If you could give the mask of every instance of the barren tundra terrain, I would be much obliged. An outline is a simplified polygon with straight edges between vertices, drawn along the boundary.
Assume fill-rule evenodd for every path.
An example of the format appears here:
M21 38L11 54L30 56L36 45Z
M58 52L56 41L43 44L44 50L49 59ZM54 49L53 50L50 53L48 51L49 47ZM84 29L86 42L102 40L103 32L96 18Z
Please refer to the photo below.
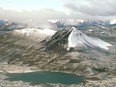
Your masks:
M66 50L67 46L67 36L62 40L63 39L58 40L62 42L55 45L55 44L51 46L49 42L51 40L52 40L50 35L53 35L54 35L55 31L51 31L51 34L49 35L44 33L45 34L40 34L38 30L31 31L31 33L22 32L18 32L18 30L16 30L5 32L1 32L0 35L0 83L0 87L116 87L116 26L108 26L104 28L95 26L88 26L84 27L79 27L80 30L87 35L92 37L96 37L105 41L113 45L114 46L110 47L108 51L101 51L94 49L82 50L78 50L76 51L73 49L69 51ZM31 85L31 84L20 81L13 81L3 80L6 78L5 73L14 72L23 72L38 71L53 71L66 72L84 76L86 78L81 83L77 84L66 85L64 84L54 84L50 83L46 84L39 84ZM65 33L65 29L60 31L59 30L59 35L66 34ZM51 47L52 48L48 49L47 49L50 45ZM61 37L59 36L59 37L57 39Z

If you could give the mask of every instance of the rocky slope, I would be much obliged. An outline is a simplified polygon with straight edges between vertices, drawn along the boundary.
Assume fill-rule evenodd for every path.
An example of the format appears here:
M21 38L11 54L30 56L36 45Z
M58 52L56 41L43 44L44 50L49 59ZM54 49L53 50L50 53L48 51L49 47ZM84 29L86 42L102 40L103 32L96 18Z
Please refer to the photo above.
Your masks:
M45 46L48 46L46 42L49 42L51 36L44 34L37 33L37 31L35 31L32 34L28 35L25 33L21 34L14 31L2 33L0 33L0 63L2 67L0 67L0 74L1 78L5 78L4 77L2 73L11 71L12 72L19 71L38 70L44 70L57 71L68 72L77 74L82 75L84 75L86 79L81 83L77 85L76 84L72 85L69 85L69 87L115 87L116 85L116 40L113 38L116 38L116 27L111 27L113 26L106 28L115 32L109 32L108 35L103 34L99 33L96 34L87 30L82 31L84 32L88 35L100 38L112 44L113 46L111 49L112 52L103 52L94 50L78 51L73 51L75 50L70 51L66 51L65 48L68 46L63 42L67 43L67 40L64 40L53 47L53 49L46 49ZM9 87L8 85L12 86L10 87L15 87L17 83L18 83L17 87L28 87L29 85L28 83L18 82L11 83L12 82L5 81L2 79L1 79L0 83L2 84L2 87ZM54 86L61 87L67 87L67 85L59 84L38 84L40 85L35 85L35 87L50 87L56 87Z

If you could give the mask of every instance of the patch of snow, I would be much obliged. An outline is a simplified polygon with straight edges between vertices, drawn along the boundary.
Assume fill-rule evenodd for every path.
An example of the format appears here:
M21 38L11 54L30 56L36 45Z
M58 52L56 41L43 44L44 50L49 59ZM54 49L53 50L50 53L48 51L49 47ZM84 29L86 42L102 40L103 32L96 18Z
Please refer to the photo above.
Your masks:
M111 19L110 24L116 24L116 18L112 20Z
M104 34L106 33L102 31L101 33Z
M34 29L24 28L26 29L15 30L13 31L19 34L22 34L27 36L32 35L39 35L40 34L51 35L55 34L56 31L55 30L47 29Z
M6 71L9 73L26 73L39 71L40 70L17 70L13 71Z
M57 32L55 30L47 29L42 29L44 30L39 30L39 32L44 34L51 35L55 34Z
M60 20L56 20L54 19L55 20L51 19L53 20L49 19L48 22L55 23L59 21Z
M93 32L93 30L91 29L88 30L91 32Z

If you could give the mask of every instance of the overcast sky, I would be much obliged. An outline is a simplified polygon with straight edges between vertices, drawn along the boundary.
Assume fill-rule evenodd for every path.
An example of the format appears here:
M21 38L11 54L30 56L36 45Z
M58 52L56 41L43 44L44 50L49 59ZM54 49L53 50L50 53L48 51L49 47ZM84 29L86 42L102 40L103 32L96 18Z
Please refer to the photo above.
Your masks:
M35 22L37 22L50 19L74 19L83 20L87 19L92 20L101 19L105 20L106 19L115 18L116 16L116 0L1 0L0 3L0 19L7 19L14 20L18 21L27 22L27 20L31 22L32 22L32 19Z

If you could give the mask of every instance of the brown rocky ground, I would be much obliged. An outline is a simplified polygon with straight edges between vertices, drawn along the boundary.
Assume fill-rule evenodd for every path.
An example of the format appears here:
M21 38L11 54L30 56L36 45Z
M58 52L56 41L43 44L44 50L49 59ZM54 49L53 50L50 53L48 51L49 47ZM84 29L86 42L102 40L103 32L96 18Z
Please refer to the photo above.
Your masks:
M84 32L88 35L100 38L112 44L113 46L110 51L113 51L111 52L99 52L95 50L79 51L67 51L64 49L63 49L61 45L57 46L54 50L47 50L45 49L43 43L40 41L44 41L37 38L41 38L41 35L34 37L30 36L30 38L26 36L18 34L12 33L14 32L2 33L0 35L0 78L1 78L0 82L0 86L3 87L116 87L116 39L115 41L116 35L116 27L114 26L107 26L105 31L107 32L105 34L90 32L88 30L89 28L91 29L95 29L100 30L102 29L98 27L85 27L83 28L87 28L87 30L81 30ZM4 77L3 73L8 72L20 72L29 71L32 70L42 70L57 71L68 72L76 74L83 75L86 77L85 81L79 84L70 85L56 84L41 84L32 86L27 83L21 82L14 82L4 81L5 75ZM48 37L43 37L46 38Z

